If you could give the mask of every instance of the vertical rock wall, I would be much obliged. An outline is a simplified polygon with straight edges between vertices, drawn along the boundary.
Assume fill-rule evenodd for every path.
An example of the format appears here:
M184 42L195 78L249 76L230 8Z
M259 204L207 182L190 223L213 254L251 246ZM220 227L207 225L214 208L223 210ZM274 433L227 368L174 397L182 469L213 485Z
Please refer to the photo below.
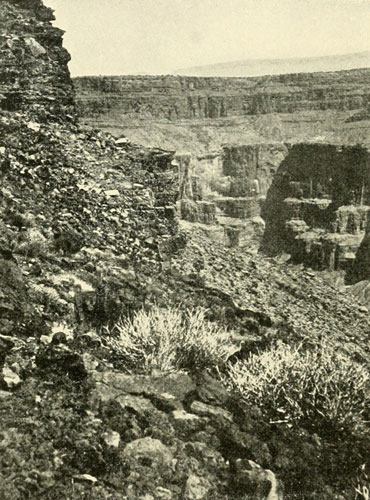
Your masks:
M52 10L44 6L41 0L2 0L0 4L0 23L1 27L0 44L1 63L0 76L0 109L7 111L26 111L32 118L54 120L61 118L75 119L74 91L68 68L70 56L62 46L63 31L51 25L54 18Z
M265 196L271 184L274 175L287 153L286 146L278 144L256 144L252 145L238 146L228 145L223 147L223 174L230 177L231 180L229 192L229 196L236 197Z
M367 148L360 146L339 146L324 144L298 144L288 147L288 154L281 164L267 195L264 211L266 227L262 249L273 255L286 250L299 262L305 262L314 267L335 269L351 267L363 237L370 211L370 156Z

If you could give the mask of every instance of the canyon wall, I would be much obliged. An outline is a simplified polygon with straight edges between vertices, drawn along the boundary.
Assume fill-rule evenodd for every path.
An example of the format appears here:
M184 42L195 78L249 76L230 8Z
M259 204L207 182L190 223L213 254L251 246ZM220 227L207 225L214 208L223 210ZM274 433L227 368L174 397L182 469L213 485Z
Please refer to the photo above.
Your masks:
M82 77L74 79L77 95L77 103L81 114L86 117L100 115L111 112L131 117L135 116L173 120L199 118L218 118L273 113L292 113L310 110L349 110L362 109L368 105L370 98L370 69L353 70L323 73L307 73L246 78L219 78L215 77L205 78L174 76L138 76Z
M289 252L295 262L303 262L313 267L334 269L343 268L350 271L355 261L357 252L363 239L370 211L370 151L364 146L338 146L327 144L297 144L288 146L288 154L279 166L266 198L263 210L266 227L262 248L265 252L275 255L282 252Z

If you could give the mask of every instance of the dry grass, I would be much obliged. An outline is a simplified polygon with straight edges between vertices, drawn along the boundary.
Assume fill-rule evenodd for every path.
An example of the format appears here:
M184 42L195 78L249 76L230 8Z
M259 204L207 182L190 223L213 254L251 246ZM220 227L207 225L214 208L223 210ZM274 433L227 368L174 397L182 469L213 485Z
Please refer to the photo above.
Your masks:
M206 311L201 308L185 312L172 308L166 308L154 307L148 311L142 310L135 313L132 319L121 319L112 330L107 330L106 342L126 365L130 371L138 371L150 372L156 369L162 371L188 370L193 371L207 367L221 368L225 366L229 357L235 350L230 337L231 332L223 331L214 323L207 320L205 315Z
M322 425L341 430L346 427L352 429L366 425L366 414L369 410L370 400L370 378L368 370L325 345L312 351L305 351L300 348L281 344L264 352L250 355L247 360L240 361L230 367L227 385L237 392L246 403L258 405L271 419L288 423L304 421L314 425Z

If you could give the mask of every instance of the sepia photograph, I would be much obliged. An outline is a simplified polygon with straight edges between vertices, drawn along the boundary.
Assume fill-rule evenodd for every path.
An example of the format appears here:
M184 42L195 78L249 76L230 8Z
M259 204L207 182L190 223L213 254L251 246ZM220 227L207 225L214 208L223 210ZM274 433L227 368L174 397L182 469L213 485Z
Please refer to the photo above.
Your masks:
M0 500L370 500L370 0L0 0Z

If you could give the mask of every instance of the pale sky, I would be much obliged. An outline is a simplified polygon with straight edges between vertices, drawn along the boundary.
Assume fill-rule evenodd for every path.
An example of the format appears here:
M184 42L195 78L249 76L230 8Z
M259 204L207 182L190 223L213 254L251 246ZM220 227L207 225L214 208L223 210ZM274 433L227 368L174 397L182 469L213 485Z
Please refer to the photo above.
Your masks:
M64 45L73 56L69 66L73 76L86 75L111 75L139 73L166 74L180 68L246 59L261 58L267 59L342 54L370 50L370 0L44 0L45 4L55 9L56 20L55 25L65 30Z

